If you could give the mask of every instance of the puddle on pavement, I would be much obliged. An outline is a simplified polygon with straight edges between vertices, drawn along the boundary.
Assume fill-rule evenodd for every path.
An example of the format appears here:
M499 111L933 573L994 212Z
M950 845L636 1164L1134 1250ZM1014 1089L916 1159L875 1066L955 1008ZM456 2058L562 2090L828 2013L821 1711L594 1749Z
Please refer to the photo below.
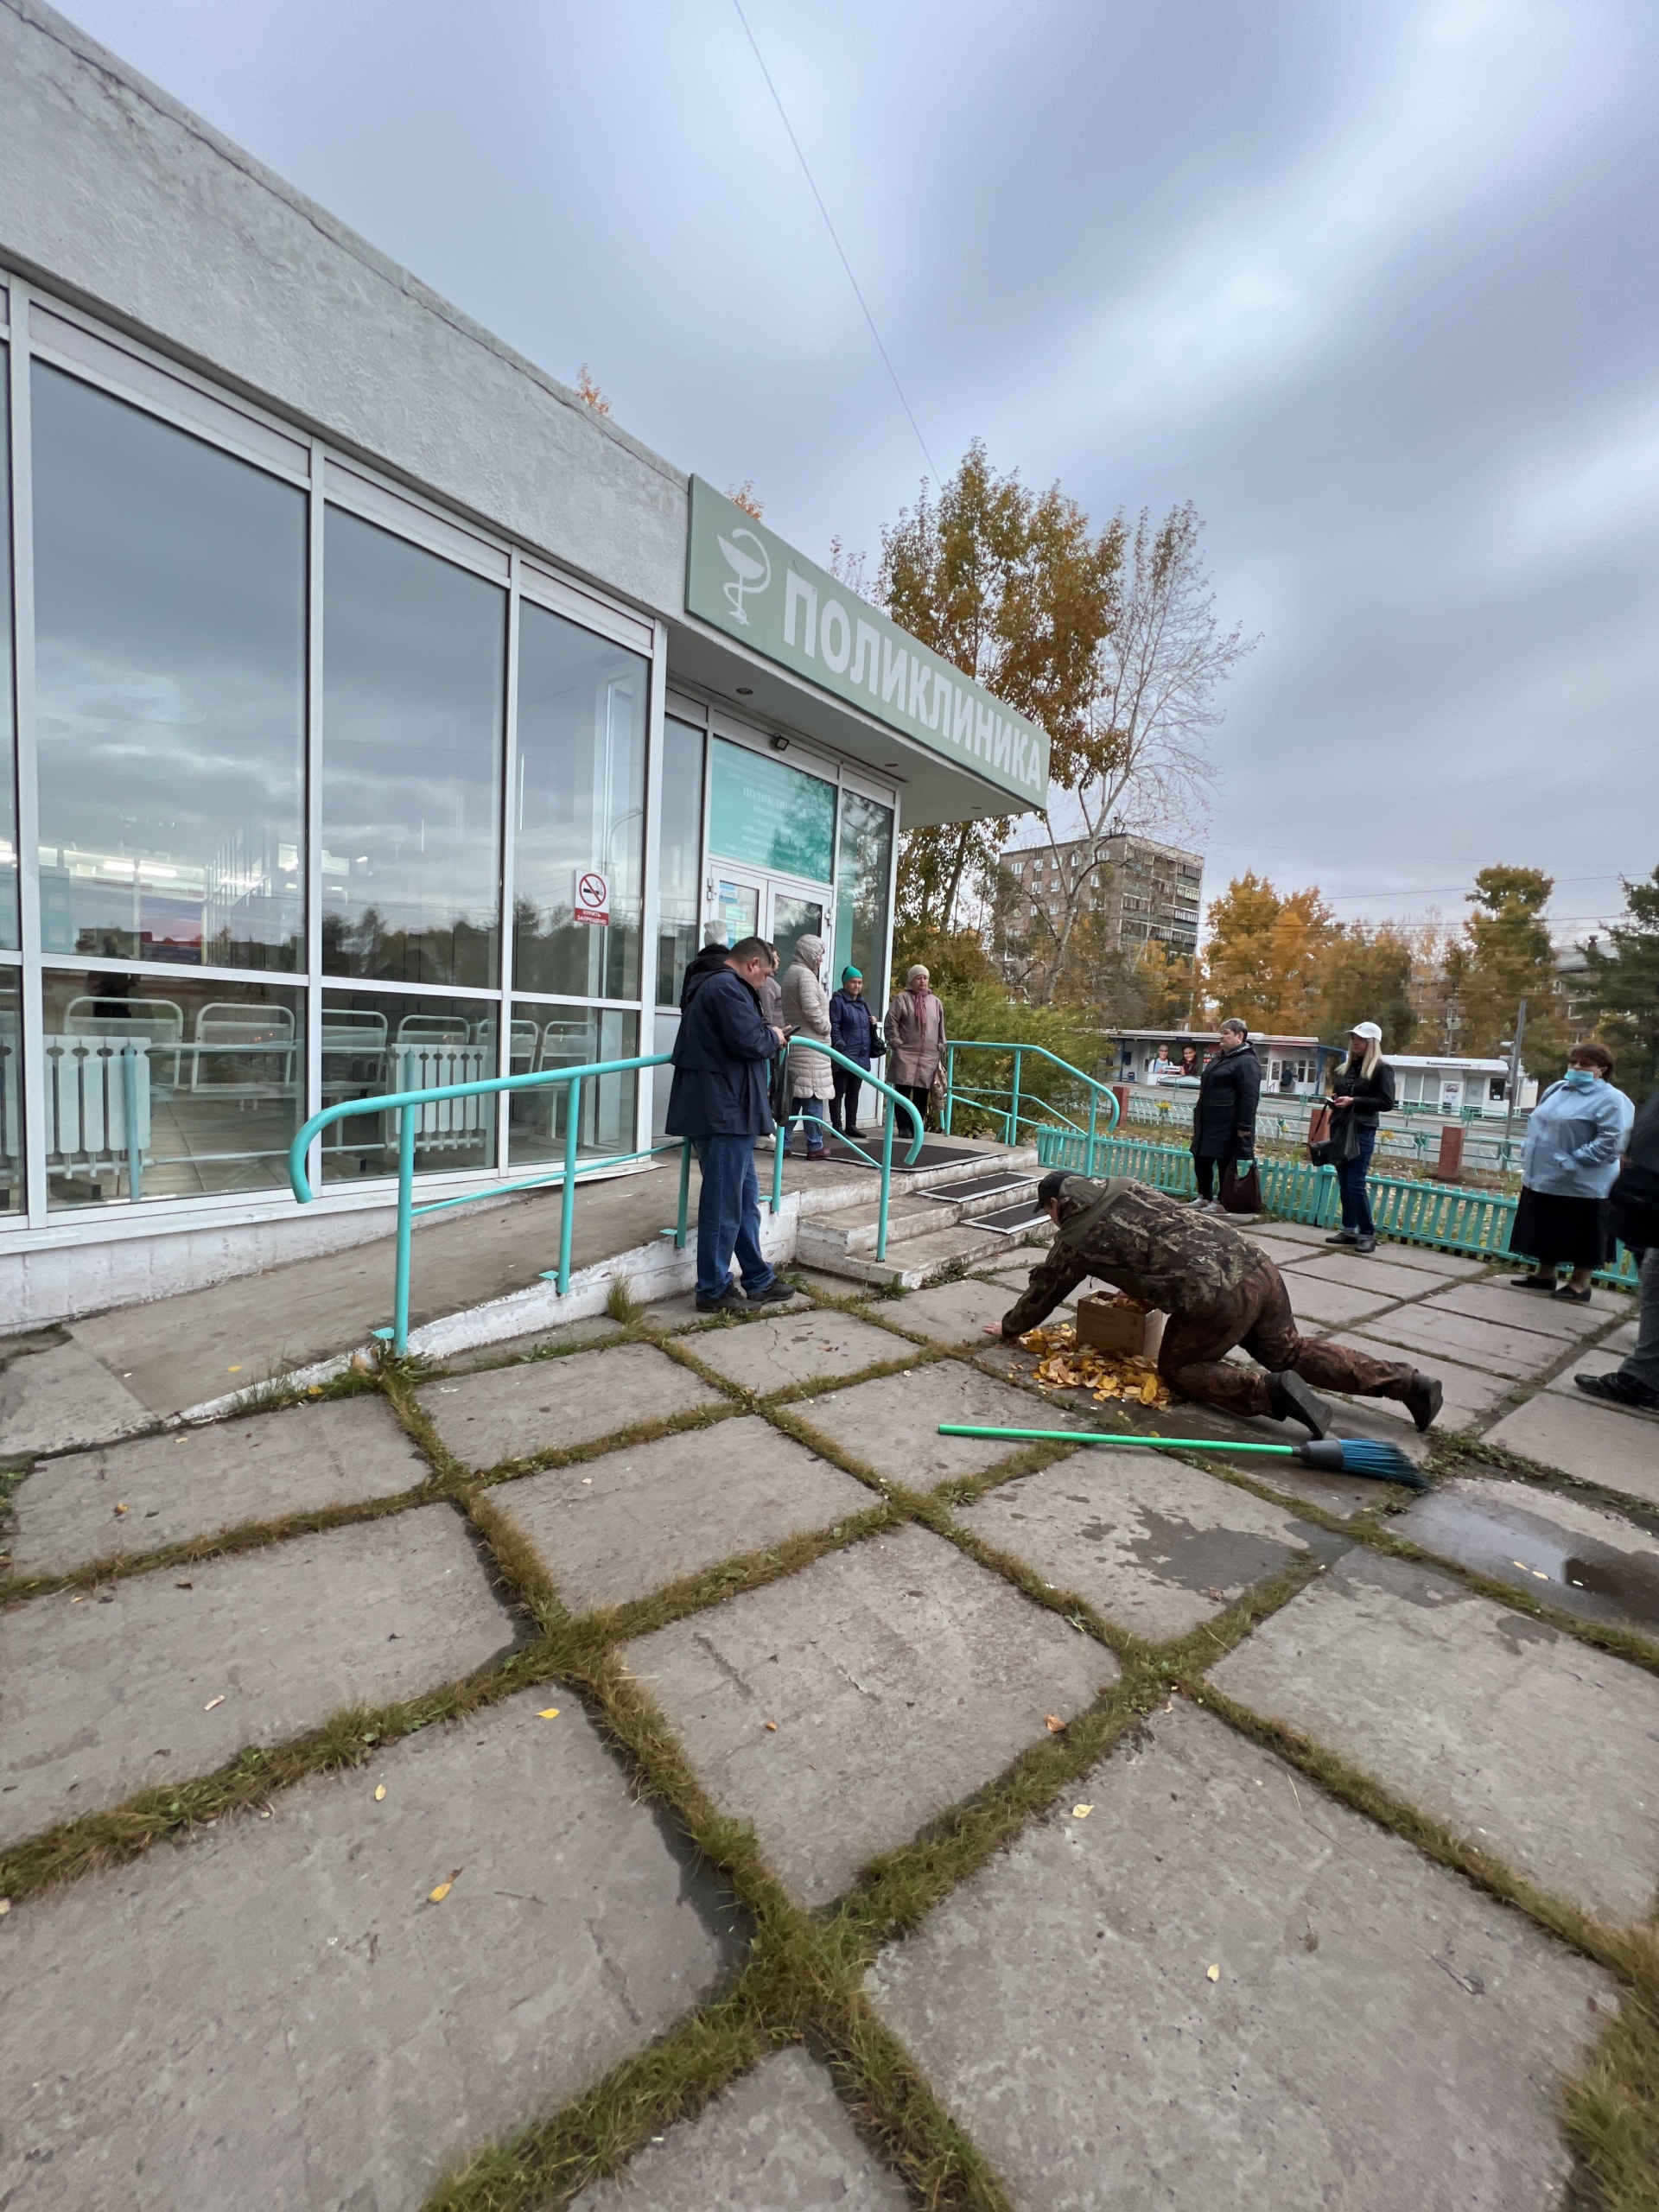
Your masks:
M1659 1634L1659 1541L1632 1524L1630 1543L1605 1541L1550 1517L1549 1493L1533 1491L1516 1484L1471 1484L1446 1486L1421 1499L1392 1524L1411 1541L1481 1573L1533 1591L1540 1599L1586 1618ZM1611 1517L1600 1516L1612 1531L1623 1533Z

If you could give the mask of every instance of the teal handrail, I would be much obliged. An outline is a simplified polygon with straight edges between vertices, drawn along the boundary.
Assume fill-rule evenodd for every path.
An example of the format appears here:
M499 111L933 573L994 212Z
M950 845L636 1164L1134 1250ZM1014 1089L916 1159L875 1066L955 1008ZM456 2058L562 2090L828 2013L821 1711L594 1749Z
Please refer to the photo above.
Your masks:
M1061 1126L1083 1136L1083 1126L1061 1107L1039 1096L1033 1101L1042 1114L1021 1110L1023 1065L1026 1055L1039 1057L1086 1089L1089 1099L1088 1155L1091 1161L1102 1134L1099 1126L1102 1103L1106 1107L1105 1135L1109 1135L1117 1125L1120 1112L1116 1094L1109 1084L1064 1061L1046 1048L1030 1043L963 1040L946 1046L946 1096L942 1126L945 1135L950 1134L952 1113L957 1100L1003 1120L1006 1142L1016 1145L1022 1120L1033 1128ZM959 1052L1013 1054L1011 1084L989 1089L957 1088L955 1058ZM1009 1102L1005 1109L1000 1102L1005 1095Z
M903 1165L912 1165L920 1150L925 1134L924 1117L912 1102L859 1064L817 1039L796 1034L789 1040L791 1047L819 1052L836 1065L855 1073L887 1099L888 1106L883 1122L882 1149L880 1162L880 1185L875 1257L878 1262L886 1260L895 1107L903 1107L913 1122L915 1133ZM786 1114L776 1128L771 1209L774 1217L781 1208L783 1166L790 1128L815 1117ZM841 1141L873 1167L879 1164L854 1141L842 1136Z
M374 1332L400 1357L407 1352L413 1222L437 1211L534 1188L559 1185L569 1194L561 1210L558 1267L545 1273L563 1298L569 1289L582 1084L590 1079L671 1065L671 1055L657 1054L346 1099L321 1109L303 1124L287 1151L289 1179L295 1198L302 1205L315 1198L307 1166L307 1154L324 1129L340 1120L388 1112L397 1115L397 1217L395 1243L394 1314L391 1327ZM563 1161L559 1166L479 1190L414 1205L414 1160L420 1107L455 1099L559 1086L568 1086ZM587 1173L632 1163L679 1146L681 1156L674 1245L680 1251L687 1245L692 1140L673 1138L634 1151L588 1158L579 1164ZM905 1164L913 1160L921 1146L924 1123L913 1103L836 1052L812 1039L796 1038L796 1045L818 1051L857 1073L910 1114L916 1132ZM893 1119L890 1106L884 1130L877 1255L885 1257L890 1189ZM781 1205L782 1161L788 1119L776 1134L772 1211ZM872 1166L878 1163L855 1147Z
M323 1129L340 1119L391 1112L398 1114L397 1212L394 1315L392 1328L376 1332L401 1357L407 1351L413 1219L461 1205L554 1184L563 1185L568 1197L561 1210L559 1265L544 1278L555 1281L561 1297L569 1292L577 1166L582 1084L590 1078L670 1065L670 1056L658 1054L420 1089L336 1103L308 1118L288 1148L289 1179L296 1198L302 1205L315 1198L306 1167L306 1154ZM563 1166L480 1191L414 1205L412 1197L417 1108L457 1098L546 1088L562 1084L569 1087ZM691 1141L688 1137L583 1162L588 1172L624 1165L679 1144L683 1150L674 1247L683 1250L686 1245Z

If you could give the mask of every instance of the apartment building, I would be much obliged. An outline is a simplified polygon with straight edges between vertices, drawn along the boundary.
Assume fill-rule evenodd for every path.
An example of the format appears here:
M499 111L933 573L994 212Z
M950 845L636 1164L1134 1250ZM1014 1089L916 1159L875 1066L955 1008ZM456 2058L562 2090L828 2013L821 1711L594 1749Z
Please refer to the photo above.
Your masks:
M1130 950L1151 942L1165 944L1185 957L1196 952L1204 856L1124 832L1109 834L1093 864L1088 840L1004 852L1001 861L1016 892L1006 920L1010 933L1027 935L1040 912L1058 924L1079 870L1088 869L1088 883L1083 915L1102 918L1105 950Z

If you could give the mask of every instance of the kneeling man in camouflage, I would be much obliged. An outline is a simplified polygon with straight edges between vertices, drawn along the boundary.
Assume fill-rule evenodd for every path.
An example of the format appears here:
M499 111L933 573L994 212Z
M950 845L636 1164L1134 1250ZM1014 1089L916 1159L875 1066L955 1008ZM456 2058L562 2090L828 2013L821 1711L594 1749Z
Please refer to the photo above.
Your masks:
M1309 1383L1352 1395L1392 1398L1404 1403L1420 1432L1427 1429L1441 1408L1441 1384L1406 1363L1382 1360L1326 1339L1300 1335L1280 1270L1221 1215L1202 1212L1127 1178L1101 1181L1052 1173L1039 1185L1038 1201L1060 1230L1023 1295L1000 1324L1003 1339L1014 1339L1035 1326L1077 1285L1092 1275L1168 1317L1157 1364L1161 1378L1179 1395L1241 1415L1296 1420L1319 1437L1327 1433L1333 1414ZM1256 1371L1227 1361L1226 1353L1240 1344L1260 1366Z

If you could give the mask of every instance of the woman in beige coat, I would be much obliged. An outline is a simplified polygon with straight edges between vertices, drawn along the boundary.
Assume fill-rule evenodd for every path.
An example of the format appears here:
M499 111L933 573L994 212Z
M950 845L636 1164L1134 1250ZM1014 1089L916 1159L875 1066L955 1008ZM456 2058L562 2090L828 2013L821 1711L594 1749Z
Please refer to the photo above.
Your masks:
M780 985L784 1025L828 1046L831 1043L829 999L819 976L825 950L822 940L808 934L798 938ZM824 1103L834 1097L834 1064L827 1054L791 1046L788 1057L787 1075L791 1095L790 1118L804 1115L808 1158L821 1159L828 1154L823 1135Z
M929 969L918 963L908 970L906 989L893 995L883 1026L889 1049L887 1078L909 1097L925 1117L933 1083L939 1071L947 1040L941 1002L931 991Z

